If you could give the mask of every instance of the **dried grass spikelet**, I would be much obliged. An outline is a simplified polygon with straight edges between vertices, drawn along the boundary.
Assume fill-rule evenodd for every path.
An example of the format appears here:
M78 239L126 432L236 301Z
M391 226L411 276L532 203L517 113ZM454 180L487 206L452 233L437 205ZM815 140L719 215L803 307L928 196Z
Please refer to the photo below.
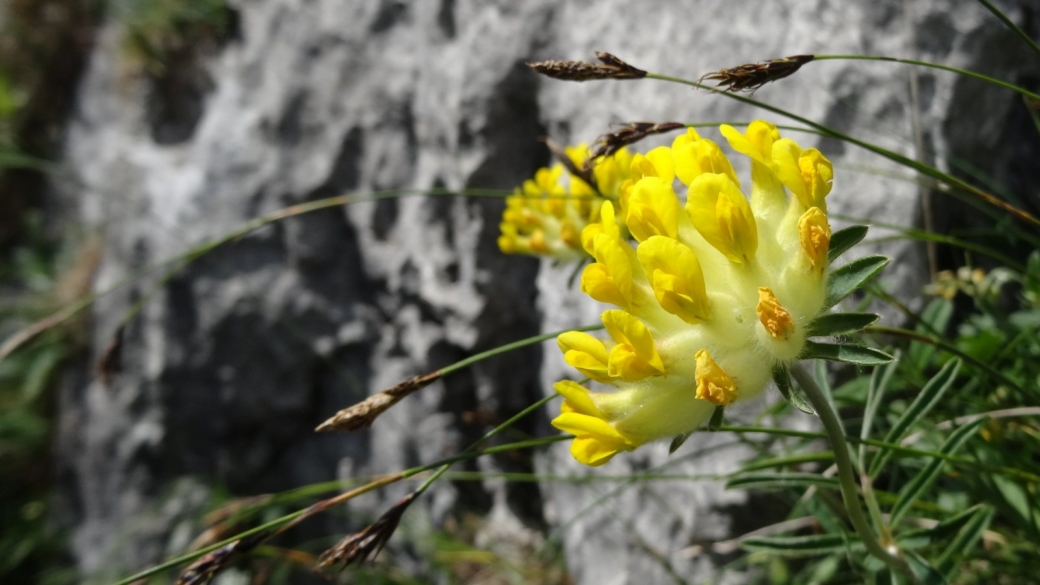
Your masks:
M342 564L341 570L352 564L360 564L377 555L384 547L398 527L401 517L418 495L418 492L412 492L402 499L385 513L375 522L364 529L343 539L334 546L323 553L319 559L319 569L327 569L335 565Z
M357 404L340 411L317 427L315 432L326 432L330 431L351 432L368 428L376 418L402 399L439 379L442 374L438 371L412 377L388 389L382 391Z
M550 138L546 137L543 141L549 149L555 159L563 165L570 174L580 179L598 194L597 183L592 168L584 164L579 167L571 158L567 153L565 147Z
M590 80L613 79L637 79L646 77L647 72L637 68L608 53L598 51L594 53L601 63L591 63L579 61L566 61L550 60L526 64L537 73L555 79L580 82Z
M584 167L589 170L595 160L603 156L611 156L624 147L635 143L649 136L684 128L686 124L675 122L656 123L652 122L631 122L621 124L617 130L600 136L596 139Z
M237 540L211 552L200 558L184 570L175 581L175 585L204 585L210 582L218 573L229 565L237 558L249 552L274 534L270 531L263 531L244 538Z
M803 65L813 60L815 55L796 55L752 64L746 64L731 68L709 73L701 77L700 81L708 80L718 82L716 86L720 91L735 92L748 92L752 93L766 84L784 78L793 74Z

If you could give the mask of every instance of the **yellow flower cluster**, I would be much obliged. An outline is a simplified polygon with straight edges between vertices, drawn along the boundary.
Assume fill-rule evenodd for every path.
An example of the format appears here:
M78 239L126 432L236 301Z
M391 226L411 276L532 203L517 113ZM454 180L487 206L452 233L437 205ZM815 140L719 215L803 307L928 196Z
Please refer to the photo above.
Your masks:
M609 200L617 201L619 191L628 178L633 157L625 148L612 155L598 158L594 163L592 177L595 183L594 187L566 170L562 164L540 169L508 198L500 226L501 234L498 240L499 249L506 254L526 254L547 256L563 261L574 261L589 258L581 243L581 234L585 226L598 221L602 202ZM566 153L577 169L584 165L590 151L586 144L566 148Z
M576 460L591 466L603 464L620 451L632 450L645 443L691 431L703 423L715 408L758 395L770 381L773 366L796 359L805 344L807 326L824 307L830 235L825 199L831 188L832 166L817 149L803 149L767 122L756 121L743 133L725 124L720 130L733 149L751 159L751 200L745 197L733 167L718 145L690 128L670 145L633 157L626 185L619 185L618 208L609 200L602 203L599 222L587 224L580 235L581 246L595 259L582 273L581 289L593 299L617 306L601 315L609 340L604 341L583 332L568 332L557 337L566 362L589 379L615 387L613 392L593 392L572 381L559 381L554 388L566 399L553 426L575 435L571 451ZM687 187L684 206L673 188L676 178Z

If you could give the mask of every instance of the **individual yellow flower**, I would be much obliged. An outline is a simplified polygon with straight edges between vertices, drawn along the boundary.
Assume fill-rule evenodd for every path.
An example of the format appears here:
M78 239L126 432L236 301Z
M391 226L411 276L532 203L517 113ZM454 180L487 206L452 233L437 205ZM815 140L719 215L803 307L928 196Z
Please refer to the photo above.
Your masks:
M587 225L580 238L595 260L583 273L581 289L594 299L619 307L602 313L608 337L601 341L589 334L565 333L558 340L566 362L596 382L614 387L612 392L592 392L571 381L556 385L565 402L553 425L575 435L571 454L587 465L601 465L617 453L696 429L715 409L758 395L772 378L773 367L795 360L805 345L807 326L824 308L830 232L824 201L832 186L831 164L818 152L781 137L774 126L757 120L742 134L727 126L722 132L734 148L752 160L751 201L742 193L731 163L716 144L690 129L672 143L670 165L663 149L633 157L627 187L624 217L610 201L601 206L602 223ZM672 172L687 187L685 207L674 189Z

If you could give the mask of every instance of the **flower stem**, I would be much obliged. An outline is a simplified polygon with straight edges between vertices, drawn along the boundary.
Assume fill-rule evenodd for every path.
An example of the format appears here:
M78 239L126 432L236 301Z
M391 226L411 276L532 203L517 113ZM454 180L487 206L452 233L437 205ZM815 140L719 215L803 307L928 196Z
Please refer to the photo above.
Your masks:
M791 375L801 387L820 418L833 450L841 493L852 525L869 552L900 573L912 577L909 567L904 561L887 550L879 543L872 531L859 501L859 491L842 424L826 397L813 378L799 363L790 368Z

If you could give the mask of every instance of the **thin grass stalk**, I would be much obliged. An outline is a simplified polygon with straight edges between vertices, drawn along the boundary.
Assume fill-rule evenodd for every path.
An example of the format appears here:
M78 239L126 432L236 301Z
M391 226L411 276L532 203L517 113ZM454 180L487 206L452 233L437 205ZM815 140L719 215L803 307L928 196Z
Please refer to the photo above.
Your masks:
M387 476L359 487L336 498L337 503L342 503L359 495L440 467L447 464L491 454L506 452L518 449L539 447L559 442L573 439L572 435L555 435L553 436L515 442L492 447L471 453L457 455L432 463ZM277 529L297 519L308 512L309 508L299 510L238 534L219 542L198 550L166 561L158 565L116 582L114 585L130 585L182 564L193 561L207 554L236 541L265 531Z
M1006 16L1002 11L987 0L977 0L984 6L1027 44L1040 57L1040 45L1030 37L1019 27Z
M838 54L831 55L827 54L821 55L816 54L813 61L836 60L857 60L887 62L892 62L941 70L972 78L1013 91L1031 99L1040 99L1040 95L1008 82L973 71L926 61L874 55Z
M935 168L895 152L851 136L778 107L733 93L724 91L698 82L677 77L654 73L649 73L646 78L685 85L718 94L745 104L757 107L788 118L817 130L825 135L857 146L930 176L949 186L968 192L983 201L1035 226L1040 226L1040 221L1036 217L1005 202L991 194ZM979 200L968 198L963 200L973 205L988 215L994 215L986 205L979 205ZM1025 231L1021 236L1040 246L1040 238Z

